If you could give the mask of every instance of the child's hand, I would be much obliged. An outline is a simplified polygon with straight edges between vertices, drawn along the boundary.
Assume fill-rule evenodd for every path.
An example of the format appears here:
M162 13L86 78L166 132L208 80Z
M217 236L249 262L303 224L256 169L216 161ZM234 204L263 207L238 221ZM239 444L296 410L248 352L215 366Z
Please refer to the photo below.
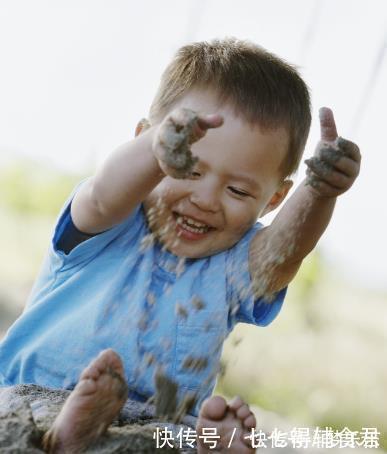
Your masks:
M321 139L318 144L314 156L310 159L304 160L308 167L306 183L316 195L326 197L336 197L346 191L351 187L359 173L361 157L358 146L354 143L337 136L336 127L332 111L327 108L320 108L320 115Z
M193 157L190 149L190 145L204 137L209 128L217 128L223 124L223 119L219 114L205 115L200 115L189 109L183 108L178 108L167 115L158 128L156 132L153 144L153 151L159 163L161 169L165 174L175 178L186 178L191 174L193 166L197 162L198 158Z

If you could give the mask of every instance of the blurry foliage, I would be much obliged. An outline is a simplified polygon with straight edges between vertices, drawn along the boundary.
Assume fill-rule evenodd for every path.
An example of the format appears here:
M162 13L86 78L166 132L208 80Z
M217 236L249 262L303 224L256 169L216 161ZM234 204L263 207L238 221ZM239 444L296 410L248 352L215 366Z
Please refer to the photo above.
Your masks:
M6 167L0 169L0 206L11 211L24 214L43 215L53 217L57 215L61 206L74 187L83 177L82 175L67 174L63 172L47 167L42 164L32 162L28 160L20 160L14 162Z
M281 316L271 325L263 330L251 325L240 324L226 342L223 357L227 367L223 376L219 378L215 392L231 397L238 394L251 404L311 427L331 427L341 430L346 426L353 430L359 430L363 427L377 427L381 433L379 441L381 448L387 449L387 398L385 390L386 366L382 359L385 354L386 337L385 323L387 312L387 297L356 288L355 284L341 280L339 270L327 265L320 251L316 249L308 256L290 287ZM233 341L234 337L243 340L235 347Z

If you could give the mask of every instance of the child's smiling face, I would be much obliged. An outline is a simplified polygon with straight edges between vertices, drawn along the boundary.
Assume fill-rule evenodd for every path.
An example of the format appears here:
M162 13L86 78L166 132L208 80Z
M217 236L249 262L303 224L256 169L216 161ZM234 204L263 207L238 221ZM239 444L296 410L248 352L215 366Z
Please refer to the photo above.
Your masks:
M241 117L236 115L231 106L227 104L220 106L216 95L213 91L194 90L183 97L174 107L185 107L200 113L218 113L223 116L224 122L223 126L208 131L205 137L192 145L192 153L199 158L191 178L180 180L166 176L147 197L144 203L146 213L160 201L152 230L158 232L165 231L160 238L170 252L180 257L197 258L212 255L229 248L238 242L247 230L256 222L257 218L278 206L290 188L291 182L283 182L280 171L280 166L287 152L288 146L288 135L284 128L263 131L258 125L253 127Z

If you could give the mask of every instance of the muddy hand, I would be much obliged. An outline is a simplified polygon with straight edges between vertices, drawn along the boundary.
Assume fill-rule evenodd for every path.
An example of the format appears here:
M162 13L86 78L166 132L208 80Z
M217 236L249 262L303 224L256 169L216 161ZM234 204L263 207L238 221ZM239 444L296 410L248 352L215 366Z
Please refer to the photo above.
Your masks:
M223 124L223 119L219 114L205 115L200 115L190 109L182 108L178 108L171 112L163 121L157 130L153 144L153 150L161 169L165 174L175 178L187 178L191 173L194 165L198 159L191 154L190 145L204 137L208 129L213 128L217 128Z
M359 149L356 144L338 136L332 111L325 107L320 109L320 117L321 137L313 157L304 161L308 165L306 183L316 195L326 197L336 197L346 191L351 187L359 173L361 157Z

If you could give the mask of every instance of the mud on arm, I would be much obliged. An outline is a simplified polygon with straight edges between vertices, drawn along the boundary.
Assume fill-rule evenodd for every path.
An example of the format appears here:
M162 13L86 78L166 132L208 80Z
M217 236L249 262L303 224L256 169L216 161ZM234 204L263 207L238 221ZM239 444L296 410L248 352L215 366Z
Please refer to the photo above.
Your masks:
M308 167L307 176L277 215L270 226L258 232L252 242L249 255L249 267L252 278L254 291L256 296L269 296L285 287L293 279L303 260L313 249L329 224L335 205L337 197L351 187L359 173L361 157L357 145L337 136L336 127L331 109L321 108L320 113L321 139L312 158L305 161Z

